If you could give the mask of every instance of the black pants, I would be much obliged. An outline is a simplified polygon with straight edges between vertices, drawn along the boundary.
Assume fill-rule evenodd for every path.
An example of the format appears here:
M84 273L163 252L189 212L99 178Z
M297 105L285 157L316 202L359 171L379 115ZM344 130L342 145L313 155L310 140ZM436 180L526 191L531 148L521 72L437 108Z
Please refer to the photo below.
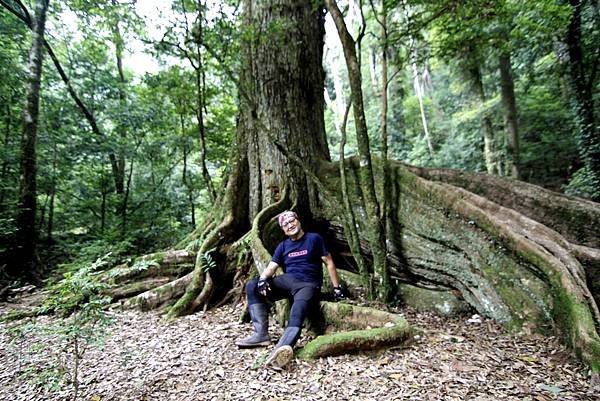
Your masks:
M258 279L254 279L248 282L246 288L248 301L249 305L260 303L266 303L288 298L292 298L292 304L288 326L293 327L301 327L311 308L318 304L320 299L320 286L313 283L303 282L288 274L283 274L267 280L271 289L268 293L266 297L259 293L257 289L257 285Z

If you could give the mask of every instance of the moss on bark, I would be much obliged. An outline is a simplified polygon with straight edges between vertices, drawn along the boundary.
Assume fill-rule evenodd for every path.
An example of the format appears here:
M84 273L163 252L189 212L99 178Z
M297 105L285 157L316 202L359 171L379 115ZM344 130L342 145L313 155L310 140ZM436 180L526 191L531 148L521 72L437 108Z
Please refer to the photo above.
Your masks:
M311 359L348 353L373 350L385 347L401 345L412 336L413 330L402 316L371 308L354 306L349 304L322 302L321 308L326 324L329 328L334 327L336 332L319 336L305 345L297 354L300 359Z
M598 334L596 330L600 315L593 297L587 286L585 269L573 255L593 265L596 260L597 249L570 244L563 236L521 213L454 186L422 179L400 164L393 164L391 172L394 201L390 206L393 210L390 218L396 223L396 234L390 237L390 266L392 277L398 280L438 289L458 291L463 298L480 313L516 330L523 325L532 326L544 332L555 329L564 336L566 342L596 371L598 367ZM360 199L356 196L351 201L358 215L364 212ZM488 182L480 178L478 185L494 187L499 178L495 177ZM361 235L368 231L363 220L358 221ZM358 167L351 160L347 165L350 170ZM593 212L586 203L586 216ZM529 187L516 185L520 191ZM524 197L536 197L531 194L523 194ZM488 188L488 193L495 193Z

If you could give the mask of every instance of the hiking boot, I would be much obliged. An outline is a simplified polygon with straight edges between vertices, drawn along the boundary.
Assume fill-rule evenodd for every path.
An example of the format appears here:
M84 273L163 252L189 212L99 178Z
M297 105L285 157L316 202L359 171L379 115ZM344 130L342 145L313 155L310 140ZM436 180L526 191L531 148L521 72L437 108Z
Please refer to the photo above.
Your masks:
M241 348L249 348L262 347L271 345L271 340L269 335L263 335L256 332L246 338L236 341L235 345Z
M266 304L253 304L249 306L249 312L255 331L249 337L236 341L236 345L240 348L252 348L256 347L267 346L271 344L271 340L268 331L268 310Z
M288 345L284 345L274 350L266 361L264 365L278 371L282 370L285 367L293 360L294 353L292 347Z
M301 327L293 326L289 326L285 328L285 329L281 337L277 343L275 348L283 347L281 346L288 345L293 347L300 336L301 331Z

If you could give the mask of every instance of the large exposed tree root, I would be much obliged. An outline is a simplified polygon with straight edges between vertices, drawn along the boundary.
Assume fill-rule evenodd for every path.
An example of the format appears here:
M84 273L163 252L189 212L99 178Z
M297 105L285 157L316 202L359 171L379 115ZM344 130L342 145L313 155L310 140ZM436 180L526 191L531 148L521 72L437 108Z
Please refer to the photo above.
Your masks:
M600 339L596 333L595 324L600 322L600 313L592 295L586 285L585 274L581 265L570 253L569 244L560 234L541 224L510 209L505 208L463 189L443 184L436 184L429 181L421 184L428 186L431 192L444 197L446 203L462 215L474 220L476 224L491 234L500 235L505 241L519 256L533 264L542 271L544 278L552 287L554 300L554 318L572 346L582 359L591 364L595 371L600 371Z
M128 298L123 305L126 308L136 308L145 311L159 308L165 304L170 303L181 296L185 291L192 278L193 273L188 273L188 274L180 278L173 280L162 285L151 289L134 297Z
M600 209L597 203L585 199L572 197L545 189L541 187L521 181L512 180L492 175L449 169L428 169L402 164L405 168L425 179L433 181L439 181L463 188L468 191L494 201L495 203L514 210L558 232L571 243L594 248L600 248L600 236L597 231L600 224Z
M431 204L439 205L450 215L456 214L488 234L517 256L517 261L522 261L510 279L514 281L523 280L525 276L519 276L519 271L524 272L523 268L528 269L549 286L548 296L552 298L551 302L546 301L551 309L551 319L558 326L566 341L584 361L589 364L594 372L600 372L600 340L596 328L600 321L600 313L593 296L587 286L584 268L573 255L573 245L556 231L536 221L522 213L526 208L522 205L513 210L459 187L409 176L405 171L403 176L405 192L425 194ZM503 305L509 308L514 320L524 311L523 304L511 305L509 297L515 293L501 293L496 291ZM499 266L495 266L492 276L489 272L478 273L482 278L481 283L494 283L494 289L498 288L498 278L510 273L498 270ZM598 207L593 207L581 201L588 217L593 218L598 214ZM558 198L564 203L576 203L575 209L579 210L579 203L575 200ZM532 297L532 302L538 302L532 292L530 296L524 290L523 295ZM587 255L594 255L593 249L586 248ZM550 224L548 214L541 219ZM489 301L493 297L484 297L481 302ZM469 284L469 288L478 287Z
M195 267L184 293L170 309L167 316L169 318L174 318L182 315L191 313L203 307L208 307L209 302L214 290L214 282L203 258L206 258L206 254L215 249L230 239L232 231L236 223L232 215L228 212L223 220L207 237L202 243L198 251L196 259Z
M336 331L319 336L305 345L298 353L298 357L304 359L312 359L349 353L372 350L404 344L414 334L413 330L402 316L367 307L360 307L345 303L321 302L321 311L326 325Z

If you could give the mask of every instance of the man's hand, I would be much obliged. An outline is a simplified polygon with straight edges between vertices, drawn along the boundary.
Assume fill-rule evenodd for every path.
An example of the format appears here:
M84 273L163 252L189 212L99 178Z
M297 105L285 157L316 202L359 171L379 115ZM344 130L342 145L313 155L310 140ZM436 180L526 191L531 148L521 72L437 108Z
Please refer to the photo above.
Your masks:
M270 291L270 287L267 281L267 279L260 278L257 284L257 289L260 294L266 297L269 291Z
M341 286L338 286L333 288L334 297L335 301L340 301L345 299L346 297L346 296L343 291Z

